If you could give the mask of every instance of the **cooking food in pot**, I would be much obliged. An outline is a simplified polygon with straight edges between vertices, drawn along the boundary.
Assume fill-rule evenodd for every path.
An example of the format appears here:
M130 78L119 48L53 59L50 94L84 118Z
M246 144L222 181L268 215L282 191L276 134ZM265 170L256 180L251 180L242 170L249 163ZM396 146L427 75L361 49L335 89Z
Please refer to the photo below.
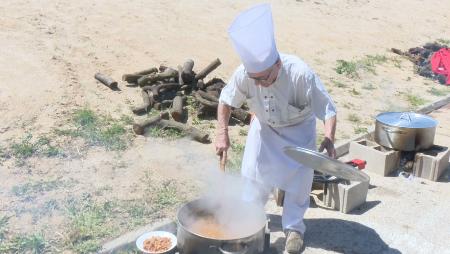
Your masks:
M145 240L143 244L143 248L147 251L156 253L166 251L170 249L172 245L171 240L170 238L166 237L153 236L148 239Z
M213 216L206 216L208 217L201 218L195 221L194 220L190 226L190 229L195 233L199 235L212 238L221 239L228 237L232 237L231 236L229 231L228 233L225 226L220 224Z
M218 200L206 198L202 198L187 203L180 208L177 215L178 224L177 231L177 247L185 254L204 254L231 253L231 252L253 254L263 252L266 221L266 217L262 205L246 202L239 199L227 198L222 198Z

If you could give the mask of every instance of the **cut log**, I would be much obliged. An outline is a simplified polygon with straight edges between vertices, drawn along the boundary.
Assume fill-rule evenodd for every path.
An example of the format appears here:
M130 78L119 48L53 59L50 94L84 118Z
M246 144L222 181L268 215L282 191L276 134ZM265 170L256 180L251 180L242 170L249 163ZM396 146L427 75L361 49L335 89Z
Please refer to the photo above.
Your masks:
M197 91L194 95L195 99L201 104L205 106L213 109L217 109L218 106L218 102L211 101L205 98Z
M220 96L220 92L216 90L210 90L206 92L208 95L214 97L219 98Z
M396 54L400 55L404 55L404 51L403 53L400 49L392 48L391 47L391 51Z
M158 121L153 123L152 125L157 126L161 128L173 128L178 130L181 131L187 135L192 139L201 143L208 143L210 142L208 134L204 133L197 129L198 128L188 126L185 124L177 122L170 120L160 120Z
M194 95L195 99L201 104L201 107L199 107L198 114L202 116L210 116L214 115L216 110L217 110L218 104L218 98L212 96L202 91L197 91ZM231 116L244 123L245 124L250 124L251 114L245 110L238 108L233 108L231 112Z
M231 112L231 116L237 119L243 123L245 124L249 124L251 119L251 114L248 112L242 109L238 108L233 108L233 110Z
M154 116L150 118L139 123L137 123L133 124L133 128L134 132L138 135L143 135L145 131L146 128L150 126L155 124L157 122L162 120L163 119L169 119L169 115L168 112L164 112L159 115L155 116Z
M203 91L200 90L195 93L197 93L203 98L213 102L219 102L219 98L218 97Z
M210 80L205 84L205 88L209 86L213 85L217 83L220 83L225 84L225 83L222 79L218 78L214 78Z
M165 72L157 73L146 75L138 79L137 82L139 86L143 86L147 85L160 81L168 80L172 78L177 78L178 76L178 71L175 70L171 68L167 68L163 71Z
M197 74L196 73L195 80L205 79L204 78L218 67L221 63L219 59L217 58L201 71Z
M185 83L192 83L195 79L195 73L193 72L194 62L192 59L188 59L183 65L181 77Z
M180 86L180 87L184 85L184 81L182 77L182 67L180 66L177 67L178 71L178 82Z
M222 82L218 82L211 85L207 86L206 87L206 91L216 90L217 91L221 91L226 84Z
M144 70L131 74L125 74L122 76L122 80L127 82L130 83L137 83L137 80L145 75L147 75L158 72L158 69L154 67L149 69Z
M132 112L136 114L142 114L146 113L152 108L155 101L152 93L150 91L150 94L146 92L148 91L143 90L142 89L141 93L143 100L143 104L139 106L132 108Z
M176 96L173 101L172 105L171 114L172 117L175 121L180 122L182 118L183 112L183 100L181 96Z
M111 89L115 90L119 87L117 87L117 82L111 78L105 75L100 73L96 73L94 77L100 82L105 85Z
M150 91L152 91L153 94L157 99L160 95L160 93L162 89L165 89L165 91L174 90L176 90L180 88L180 85L177 83L163 83L158 85L149 87Z
M164 72L168 67L164 65L160 65L158 69L159 69L160 72Z
M125 74L122 76L122 80L127 82L130 83L136 83L139 78L143 77L143 75L135 74Z
M155 67L152 68L144 70L134 73L136 75L146 75L154 73L157 73L158 71L159 70Z
M204 81L202 80L198 80L197 83L197 88L200 89L204 89L205 87Z

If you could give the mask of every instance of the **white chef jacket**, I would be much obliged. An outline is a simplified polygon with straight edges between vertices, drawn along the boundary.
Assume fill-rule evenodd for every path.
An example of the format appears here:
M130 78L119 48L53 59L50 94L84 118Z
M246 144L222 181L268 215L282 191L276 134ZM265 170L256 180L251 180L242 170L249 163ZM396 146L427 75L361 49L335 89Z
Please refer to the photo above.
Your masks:
M235 107L240 108L246 100L251 112L254 112L260 121L268 124L273 127L283 127L297 124L314 114L318 119L325 120L336 115L336 107L319 78L304 62L297 57L290 55L280 54L282 65L279 71L276 81L269 87L256 86L254 80L248 77L243 65L239 66L232 76L228 83L221 92L220 98L220 102Z
M243 158L242 167L242 175L257 182L291 192L308 196L313 176L313 170L305 167L284 154L283 150L284 146L298 146L313 150L316 149L315 139L316 135L315 124L315 118L326 120L336 114L336 107L320 80L306 64L295 56L280 54L282 64L276 81L269 87L256 86L253 80L248 77L243 66L238 67L231 79L221 92L220 102L235 107L240 107L246 100L251 112L255 112L256 118L251 123Z

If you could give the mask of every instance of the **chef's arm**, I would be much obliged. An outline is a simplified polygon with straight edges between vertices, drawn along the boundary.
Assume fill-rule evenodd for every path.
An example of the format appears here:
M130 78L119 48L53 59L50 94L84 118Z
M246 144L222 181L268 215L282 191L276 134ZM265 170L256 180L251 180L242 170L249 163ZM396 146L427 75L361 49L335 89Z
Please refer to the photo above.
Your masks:
M228 126L231 113L231 107L228 105L219 102L217 115L218 117L217 133L216 138L216 151L218 155L222 154L223 151L227 151L230 145L230 143L228 133Z
M336 122L336 115L334 115L324 121L325 133L325 135L324 139L321 144L319 149L319 153L326 149L328 156L333 157L331 158L336 158L336 151L334 145L335 138Z
M324 121L325 135L325 137L329 138L334 144L335 138L336 125L337 119L335 114L334 116L333 116L329 118Z

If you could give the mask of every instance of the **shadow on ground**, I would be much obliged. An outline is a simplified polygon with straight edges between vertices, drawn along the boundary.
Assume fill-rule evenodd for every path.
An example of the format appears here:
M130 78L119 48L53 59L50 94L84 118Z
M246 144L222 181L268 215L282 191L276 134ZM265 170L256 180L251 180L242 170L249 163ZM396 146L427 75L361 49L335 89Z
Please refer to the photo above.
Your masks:
M359 223L338 219L323 218L325 219L304 219L307 229L305 236L305 247L308 248L321 249L329 251L333 251L339 253L397 253L395 254L402 253L396 249L391 248L383 241L375 230ZM280 238L273 242L271 248L264 253L270 254L283 253L284 243L284 238ZM279 232L281 229L281 216L269 214L270 222L269 226L272 232Z

